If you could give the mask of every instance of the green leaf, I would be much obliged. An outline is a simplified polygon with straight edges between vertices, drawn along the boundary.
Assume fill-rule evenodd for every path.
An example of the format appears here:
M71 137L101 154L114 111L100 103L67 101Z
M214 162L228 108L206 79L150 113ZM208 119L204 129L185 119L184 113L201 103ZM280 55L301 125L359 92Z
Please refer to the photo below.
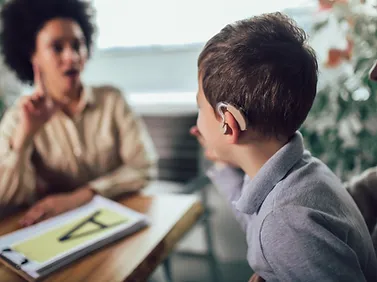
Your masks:
M361 57L360 56L355 64L354 69L354 73L356 73L361 69L365 68L366 66L366 65L370 67L372 67L371 60L370 58Z
M328 18L327 20L320 22L314 24L312 28L314 32L318 32L320 30L328 24Z

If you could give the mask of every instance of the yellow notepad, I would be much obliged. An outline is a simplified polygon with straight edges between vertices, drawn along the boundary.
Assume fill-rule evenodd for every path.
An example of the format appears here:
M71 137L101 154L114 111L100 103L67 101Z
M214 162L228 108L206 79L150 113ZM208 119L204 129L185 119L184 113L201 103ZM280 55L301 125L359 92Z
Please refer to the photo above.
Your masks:
M98 237L102 234L112 229L129 220L126 216L106 208L96 210L96 212L60 226L39 235L16 244L12 245L12 249L22 254L29 259L41 263L43 263L80 245L90 241Z

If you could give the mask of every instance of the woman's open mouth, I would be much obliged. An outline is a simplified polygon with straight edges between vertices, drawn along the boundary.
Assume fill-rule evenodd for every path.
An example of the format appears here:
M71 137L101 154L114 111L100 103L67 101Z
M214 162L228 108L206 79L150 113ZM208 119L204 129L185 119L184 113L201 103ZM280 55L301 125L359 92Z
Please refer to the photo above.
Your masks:
M66 76L72 78L77 78L79 74L79 71L75 69L71 69L64 72L65 77Z

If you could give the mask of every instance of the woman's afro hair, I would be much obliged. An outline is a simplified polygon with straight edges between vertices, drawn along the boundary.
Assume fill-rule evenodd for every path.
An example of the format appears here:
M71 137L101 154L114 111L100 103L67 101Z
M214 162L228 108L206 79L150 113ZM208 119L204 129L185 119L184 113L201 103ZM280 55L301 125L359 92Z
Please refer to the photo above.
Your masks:
M21 81L32 84L34 75L32 65L30 59L35 50L36 39L37 34L47 21L56 18L66 18L71 19L78 23L82 30L85 37L87 47L90 55L95 27L93 21L94 11L88 0L9 0L2 6L0 14L1 24L0 41L0 45L6 65L13 70Z

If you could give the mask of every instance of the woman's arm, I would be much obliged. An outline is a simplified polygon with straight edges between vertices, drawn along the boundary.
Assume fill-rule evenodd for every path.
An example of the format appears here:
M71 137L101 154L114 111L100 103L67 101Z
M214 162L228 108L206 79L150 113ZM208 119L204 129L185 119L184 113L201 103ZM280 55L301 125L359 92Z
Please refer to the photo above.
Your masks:
M13 144L18 123L18 108L10 108L5 114L0 124L0 206L5 207L31 203L35 198L36 176L34 167L31 161L31 155L33 148L32 143Z
M117 98L114 114L118 137L119 150L119 154L122 160L122 165L113 171L94 180L88 183L88 186L101 195L108 197L113 197L125 192L136 191L146 186L149 180L155 176L156 172L156 166L157 158L152 141L144 125L138 117L133 112L122 96L119 91Z
M110 172L95 179L76 189L72 192L50 195L36 203L25 215L20 222L27 226L48 218L73 209L78 207L90 201L96 193L108 197L114 197L126 192L139 190L147 184L150 178L154 176L156 157L153 146L148 134L141 123L124 100L120 92L116 93L116 100L114 104L113 118L115 125L113 134L116 134L118 139L118 148L122 163L121 165Z

